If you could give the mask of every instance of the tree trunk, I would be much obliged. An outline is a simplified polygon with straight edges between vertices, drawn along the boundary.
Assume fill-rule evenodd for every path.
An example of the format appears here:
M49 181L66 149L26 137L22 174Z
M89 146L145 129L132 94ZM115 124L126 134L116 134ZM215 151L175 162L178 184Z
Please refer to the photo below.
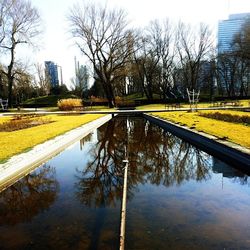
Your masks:
M8 106L11 107L12 107L12 94L14 78L13 70L14 64L14 53L16 44L14 42L11 48L11 59L10 63L8 67L8 71L6 75L7 75L8 81Z
M108 104L109 108L113 108L115 105L115 100L113 92L112 86L110 82L107 82L103 83L104 92L105 92L107 100L108 100Z
M11 107L12 107L12 103L13 105L12 101L12 97L13 83L13 79L11 76L8 80L8 106Z

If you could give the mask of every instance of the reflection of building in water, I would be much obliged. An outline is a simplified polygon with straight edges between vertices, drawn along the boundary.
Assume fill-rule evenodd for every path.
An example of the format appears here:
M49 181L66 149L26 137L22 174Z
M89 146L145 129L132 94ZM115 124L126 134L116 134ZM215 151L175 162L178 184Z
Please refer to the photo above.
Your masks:
M236 177L244 177L245 175L240 171L231 167L225 163L224 163L219 160L215 158L213 160L213 164L212 169L214 173L222 173L223 175L223 177L231 178Z
M80 150L82 150L84 145L86 142L90 142L92 139L93 132L91 133L90 133L84 137L80 140Z

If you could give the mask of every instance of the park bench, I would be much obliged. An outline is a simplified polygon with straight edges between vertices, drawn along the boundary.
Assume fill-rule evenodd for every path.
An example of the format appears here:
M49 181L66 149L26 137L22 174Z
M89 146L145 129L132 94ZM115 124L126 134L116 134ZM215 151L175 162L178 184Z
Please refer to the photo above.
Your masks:
M176 109L181 108L181 107L180 103L173 103L171 104L165 104L165 110L166 108L171 109Z
M0 98L0 108L3 110L7 110L8 108L8 100L7 99L5 100Z
M224 107L229 106L235 106L233 107L237 106L241 106L240 105L239 101L224 101L220 103L220 106Z
M240 102L238 101L223 101L219 102L213 102L212 105L214 107L223 107L232 106L234 107L241 106Z

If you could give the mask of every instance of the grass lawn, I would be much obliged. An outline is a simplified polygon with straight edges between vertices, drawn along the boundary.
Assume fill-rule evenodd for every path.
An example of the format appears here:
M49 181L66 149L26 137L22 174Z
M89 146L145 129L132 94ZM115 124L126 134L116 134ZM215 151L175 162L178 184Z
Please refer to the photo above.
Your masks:
M203 111L201 112L196 112L192 113L186 112L175 112L157 113L153 113L155 116L171 121L180 125L184 125L190 128L196 129L197 131L201 131L215 136L222 139L238 144L245 147L250 148L250 125L231 123L233 122L226 122L200 116L199 113L210 113L214 112L227 113L238 115L250 115L249 113L236 111Z
M77 98L76 96L68 93L61 95L56 95L42 96L34 98L29 99L24 102L23 104L34 104L32 105L39 104L39 105L46 104L51 104L51 106L57 106L57 104L58 100L62 99L71 98Z
M30 149L36 145L44 142L47 140L62 134L70 130L103 116L99 114L87 114L85 115L57 115L43 116L47 117L53 121L52 123L37 126L25 129L9 132L0 132L1 143L0 158L0 163L2 163L12 156ZM0 117L0 123L7 121L12 118L6 117Z

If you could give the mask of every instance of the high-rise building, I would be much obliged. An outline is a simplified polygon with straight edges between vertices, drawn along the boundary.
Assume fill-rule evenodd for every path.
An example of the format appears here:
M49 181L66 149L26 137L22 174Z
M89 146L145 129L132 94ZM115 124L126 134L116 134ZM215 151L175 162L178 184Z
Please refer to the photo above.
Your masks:
M50 61L45 61L45 69L46 77L48 77L52 88L54 87L58 87L59 85L58 71L58 67L54 62Z
M234 37L240 30L244 24L247 18L250 18L250 13L242 13L238 14L235 14L229 15L229 19L219 21L218 30L218 54L224 53L227 52L231 52L233 51L232 44Z
M220 87L220 92L228 95L229 96L239 96L248 95L248 88L250 77L250 73L249 68L245 62L239 59L236 52L239 50L237 43L234 43L234 39L237 34L241 32L243 27L250 18L250 13L243 13L239 14L234 14L230 15L228 19L220 21L218 25L218 55L217 66L219 75L217 79Z
M87 67L83 65L80 65L79 61L76 60L76 56L75 58L75 87L79 88L83 91L86 91L88 89L89 81L89 75Z

